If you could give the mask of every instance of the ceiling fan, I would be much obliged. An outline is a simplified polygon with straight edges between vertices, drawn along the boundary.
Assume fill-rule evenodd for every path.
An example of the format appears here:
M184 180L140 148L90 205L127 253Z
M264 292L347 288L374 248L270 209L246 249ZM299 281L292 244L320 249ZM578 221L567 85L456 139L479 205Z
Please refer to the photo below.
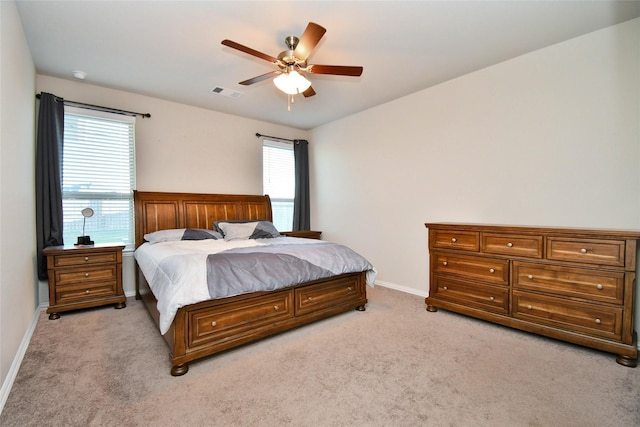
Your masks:
M239 82L242 85L250 85L274 77L274 84L281 90L291 96L301 93L307 98L316 94L309 81L301 73L350 76L361 76L364 67L358 66L343 66L307 64L308 58L327 30L316 23L310 21L301 37L289 36L285 40L288 49L280 53L277 58L258 51L230 40L226 39L220 42L224 45L272 63L276 65L279 69Z

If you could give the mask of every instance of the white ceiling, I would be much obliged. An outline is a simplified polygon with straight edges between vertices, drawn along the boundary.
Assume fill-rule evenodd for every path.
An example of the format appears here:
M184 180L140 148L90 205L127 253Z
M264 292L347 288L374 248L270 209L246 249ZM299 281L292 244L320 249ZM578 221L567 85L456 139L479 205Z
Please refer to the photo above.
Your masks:
M73 69L88 73L85 82L301 129L309 129L477 70L547 46L640 16L640 1L221 1L16 1L38 74L71 79ZM317 95L309 98L297 96L291 112L287 112L287 97L268 80L249 86L240 86L238 82L274 70L274 65L220 44L226 38L273 56L285 49L284 38L289 35L300 36L310 20L322 25L328 30L309 59L309 63L333 65L359 65L365 67L361 77L309 75ZM215 86L243 93L237 100L209 92Z

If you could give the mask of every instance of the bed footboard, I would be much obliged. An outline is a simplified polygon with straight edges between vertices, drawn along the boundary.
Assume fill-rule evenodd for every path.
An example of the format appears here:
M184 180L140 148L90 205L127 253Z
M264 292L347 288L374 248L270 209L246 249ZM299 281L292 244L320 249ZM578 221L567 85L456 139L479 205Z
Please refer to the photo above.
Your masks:
M364 311L367 303L365 273L351 273L305 283L277 291L259 292L203 302L186 306L179 309L169 331L163 336L170 348L171 375L176 376L185 375L188 371L190 362L319 320L354 309ZM138 273L140 296L156 325L159 326L159 316L156 306L157 302L150 291L143 275Z

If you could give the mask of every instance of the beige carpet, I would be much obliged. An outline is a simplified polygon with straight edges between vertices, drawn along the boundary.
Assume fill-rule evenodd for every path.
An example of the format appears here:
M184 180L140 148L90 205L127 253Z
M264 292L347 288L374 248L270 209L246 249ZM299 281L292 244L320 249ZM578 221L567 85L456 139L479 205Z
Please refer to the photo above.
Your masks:
M369 301L366 312L351 312L191 364L189 374L178 378L169 375L168 349L140 303L131 299L123 311L107 307L65 314L58 321L49 321L43 312L0 419L1 426L416 426L640 426L640 368L632 369L616 364L615 356L516 331L444 311L426 313L422 298L383 288L368 289Z

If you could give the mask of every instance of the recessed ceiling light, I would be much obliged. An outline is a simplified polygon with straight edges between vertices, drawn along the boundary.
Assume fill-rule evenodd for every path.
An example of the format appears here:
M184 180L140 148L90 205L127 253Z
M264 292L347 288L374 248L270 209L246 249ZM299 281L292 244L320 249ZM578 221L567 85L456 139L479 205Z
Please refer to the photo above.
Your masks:
M78 79L83 80L86 78L87 74L85 72L78 70L76 70L72 72L73 76Z

